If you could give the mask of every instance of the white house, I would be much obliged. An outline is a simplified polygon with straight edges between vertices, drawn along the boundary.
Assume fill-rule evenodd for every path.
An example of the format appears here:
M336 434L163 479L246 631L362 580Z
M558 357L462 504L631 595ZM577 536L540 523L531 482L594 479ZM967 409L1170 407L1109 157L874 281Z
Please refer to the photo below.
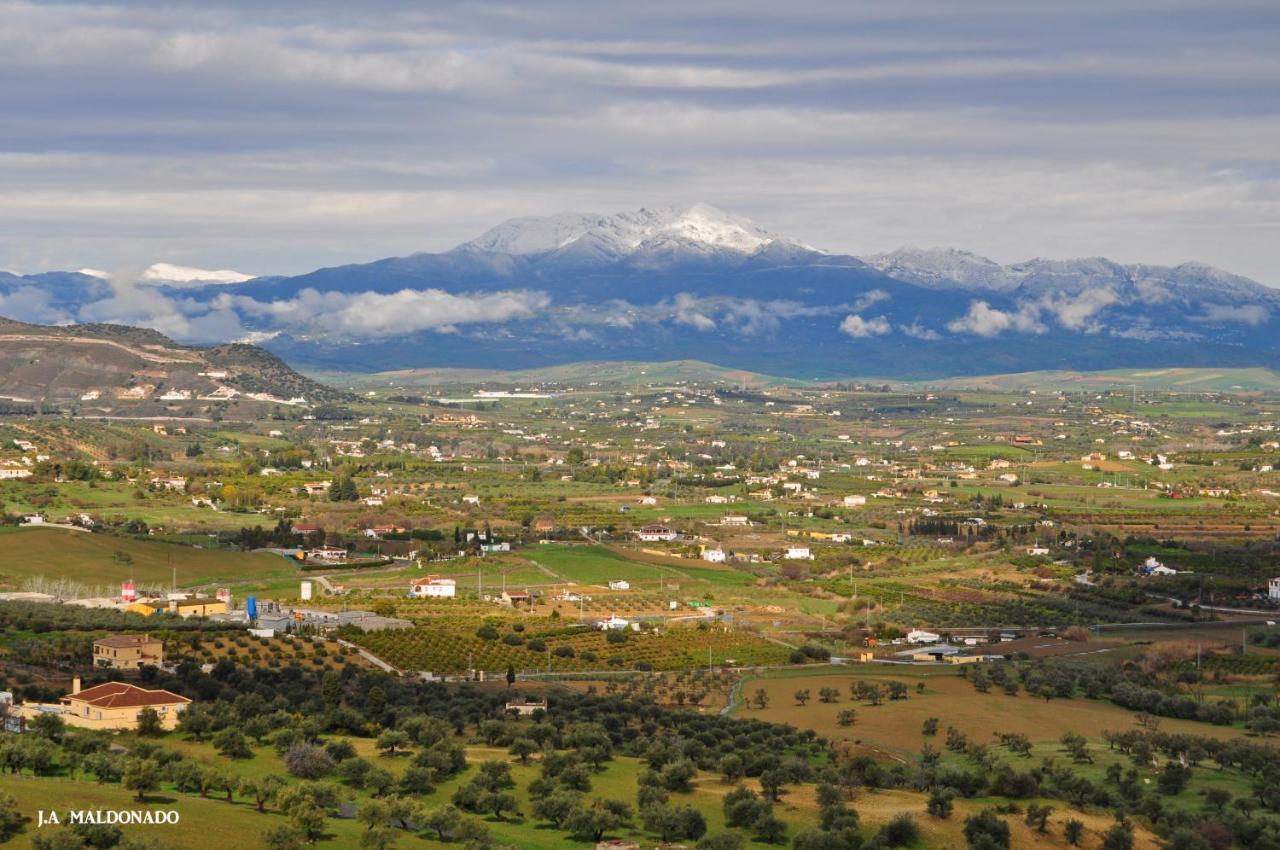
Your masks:
M750 526L751 523L748 517L743 515L726 514L721 521L721 525L726 526Z
M1269 598L1274 601L1280 601L1280 577L1270 579L1269 584Z
M931 643L937 643L940 639L940 635L935 633L917 629L914 629L907 634L906 639L908 643L916 644Z
M1165 576L1177 574L1177 570L1168 567L1158 560L1153 556L1149 556L1140 568L1140 572L1147 575L1156 575Z
M608 584L609 590L622 591L630 590L630 583L626 580L611 580Z
M666 526L659 524L650 524L642 527L637 533L638 538L644 542L668 542L676 539L678 535L676 531Z
M867 501L866 496L862 495L846 495L843 499L843 505L846 507L855 507L864 506Z
M628 628L631 624L629 620L619 617L615 613L607 620L601 621L600 625L600 629L604 631L613 630L620 630Z
M435 575L430 575L425 578L415 579L410 583L410 595L419 598L454 598L456 594L456 580L449 578L445 578Z
M719 548L713 549L704 549L701 554L702 560L713 563L725 563L727 559L727 554L723 549Z
M1028 555L1037 556L1043 556L1048 555L1050 550L1046 547L1034 546L1026 550Z
M784 558L790 560L812 560L813 558L809 548L805 546L791 546L785 551Z

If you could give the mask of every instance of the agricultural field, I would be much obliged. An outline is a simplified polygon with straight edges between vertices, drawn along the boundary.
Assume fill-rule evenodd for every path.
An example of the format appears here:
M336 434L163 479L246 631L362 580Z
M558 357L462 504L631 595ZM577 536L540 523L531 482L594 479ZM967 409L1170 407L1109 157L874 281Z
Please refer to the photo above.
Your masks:
M274 554L186 546L130 537L117 537L51 528L9 528L0 529L0 585L9 590L21 590L31 579L66 580L90 588L109 588L108 595L115 595L120 582L131 579L145 585L170 586L176 571L179 586L206 586L272 579L296 574L296 568L286 560Z
M548 793L542 766L567 752L595 758L603 749L569 742L576 725L608 722L609 757L588 769L590 793L631 806L604 834L655 847L666 835L654 805L689 807L703 821L681 844L726 834L724 847L798 846L964 848L973 829L1008 827L1010 846L1082 847L1270 847L1280 840L1280 810L1265 765L1279 727L1280 602L1267 596L1280 560L1280 398L1256 380L1239 393L1190 372L1127 384L995 380L966 386L796 386L709 373L700 381L624 372L586 384L564 375L524 397L477 394L493 383L433 385L425 375L360 384L361 397L319 412L281 408L272 418L151 423L1 417L0 574L0 678L19 704L59 699L77 677L159 683L191 697L200 724L151 739L113 735L133 759L164 764L170 753L250 780L281 771L297 784L276 734L370 762L384 786L376 794L335 765L323 774L317 847L590 847L533 810ZM223 818L266 850L290 850L288 828L308 819L268 801L256 812L249 790L202 796L165 772L145 806L178 806L185 824L164 840L184 848ZM484 828L443 842L397 819L361 824L337 798L374 812L389 799L432 813L461 799L485 760L507 764L514 785L485 791L498 812L463 811ZM0 790L29 807L41 785L94 803L127 804L121 777L74 777L66 753L0 778ZM418 753L447 744L409 744L407 756L380 754L377 739L403 728L413 741L423 717L444 721L470 767L401 790ZM160 635L169 669L107 672L93 666L92 641L120 633ZM124 580L149 598L231 591L231 611L211 619L117 612ZM662 804L640 793L668 763L687 757L696 769ZM766 819L734 822L722 799L779 792ZM724 754L774 736L785 743L739 770ZM546 717L508 719L506 699L547 697ZM249 756L226 733L220 755L215 734L245 727ZM649 740L681 741L678 753L649 752ZM29 823L11 845L35 846Z

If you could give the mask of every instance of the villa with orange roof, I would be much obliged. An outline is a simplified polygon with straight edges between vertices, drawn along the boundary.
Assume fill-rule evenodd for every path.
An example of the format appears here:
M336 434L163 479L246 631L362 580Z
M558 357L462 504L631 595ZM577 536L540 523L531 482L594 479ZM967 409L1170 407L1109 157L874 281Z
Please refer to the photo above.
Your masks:
M9 714L25 719L28 723L41 715L56 714L69 726L93 729L132 730L137 728L140 711L150 707L158 714L162 728L169 730L175 729L181 714L191 702L189 698L164 690L145 689L125 682L108 682L82 690L79 676L73 679L72 691L55 703L25 703L13 707Z

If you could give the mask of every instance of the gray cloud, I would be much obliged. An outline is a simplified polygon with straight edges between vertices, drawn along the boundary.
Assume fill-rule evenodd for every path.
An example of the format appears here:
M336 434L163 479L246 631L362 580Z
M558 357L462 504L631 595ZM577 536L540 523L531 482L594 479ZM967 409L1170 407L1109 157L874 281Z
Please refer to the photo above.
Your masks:
M1227 305L1208 305L1203 315L1192 317L1192 320L1208 323L1240 323L1255 326L1260 325L1267 321L1270 315L1269 310L1262 304L1233 306Z
M906 244L959 245L1006 262L1033 256L1099 255L1170 264L1195 258L1276 284L1280 245L1259 236L1280 222L1280 62L1274 57L1280 9L1244 0L1182 2L1153 32L1149 0L1096 4L940 3L700 3L696 14L672 0L612 8L606 23L583 2L462 4L298 4L106 2L89 3L0 2L0 264L27 271L156 262L277 274L450 246L509 216L706 200L829 251L874 252Z

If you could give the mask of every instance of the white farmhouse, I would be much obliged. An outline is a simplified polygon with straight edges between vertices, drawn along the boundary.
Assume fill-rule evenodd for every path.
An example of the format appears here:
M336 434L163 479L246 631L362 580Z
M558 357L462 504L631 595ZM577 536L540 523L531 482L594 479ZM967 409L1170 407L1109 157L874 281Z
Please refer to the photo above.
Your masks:
M417 598L454 598L456 594L456 580L449 578L443 578L437 575L430 575L425 578L415 579L410 583L410 595Z

